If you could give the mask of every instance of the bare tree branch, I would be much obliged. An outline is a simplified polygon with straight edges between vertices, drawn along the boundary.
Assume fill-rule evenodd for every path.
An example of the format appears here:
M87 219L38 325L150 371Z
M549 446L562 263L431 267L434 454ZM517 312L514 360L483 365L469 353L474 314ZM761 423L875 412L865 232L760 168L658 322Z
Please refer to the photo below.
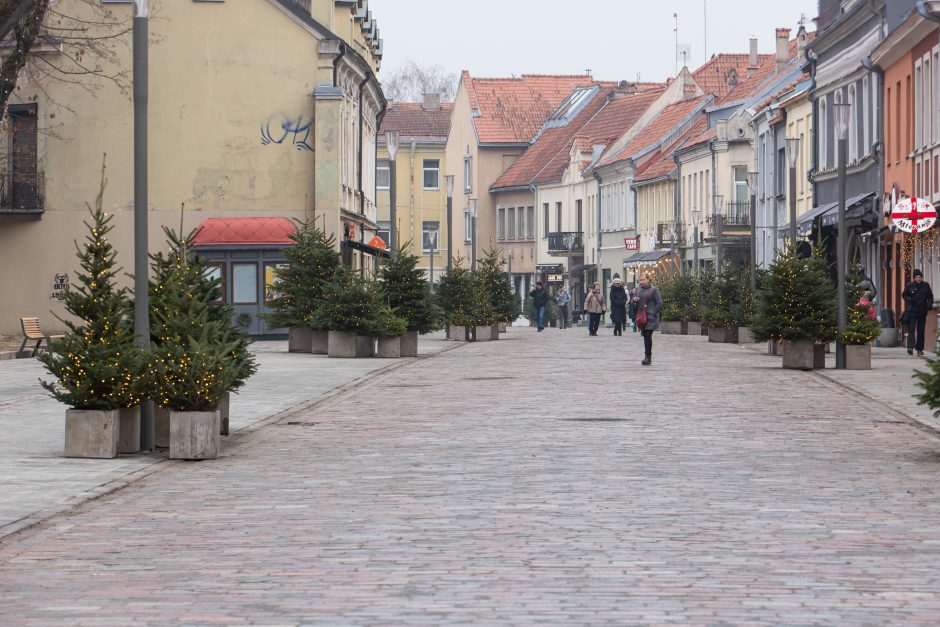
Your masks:
M458 79L457 74L449 73L441 66L420 66L412 60L408 60L401 67L397 68L382 78L381 83L386 96L390 101L411 102L420 102L424 94L433 93L440 94L442 102L450 102L454 100Z

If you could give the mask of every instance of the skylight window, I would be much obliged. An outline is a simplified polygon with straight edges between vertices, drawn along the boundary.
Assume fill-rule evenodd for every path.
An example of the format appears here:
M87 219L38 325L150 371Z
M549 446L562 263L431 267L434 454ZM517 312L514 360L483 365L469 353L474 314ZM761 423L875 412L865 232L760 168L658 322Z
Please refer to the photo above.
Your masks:
M566 123L571 120L599 89L599 86L589 87L577 88L558 108L548 119L548 123L555 122Z

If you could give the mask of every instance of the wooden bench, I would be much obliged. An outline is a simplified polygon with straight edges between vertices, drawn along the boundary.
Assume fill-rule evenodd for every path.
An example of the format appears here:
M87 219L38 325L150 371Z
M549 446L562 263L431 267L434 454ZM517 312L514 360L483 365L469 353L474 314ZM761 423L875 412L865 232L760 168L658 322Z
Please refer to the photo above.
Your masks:
M62 335L47 335L41 330L38 317L23 317L20 320L24 338L20 348L19 352L23 352L27 344L32 341L36 341L36 345L32 350L32 356L35 356L40 349L42 342L46 341L46 352L52 352L50 342L65 337Z

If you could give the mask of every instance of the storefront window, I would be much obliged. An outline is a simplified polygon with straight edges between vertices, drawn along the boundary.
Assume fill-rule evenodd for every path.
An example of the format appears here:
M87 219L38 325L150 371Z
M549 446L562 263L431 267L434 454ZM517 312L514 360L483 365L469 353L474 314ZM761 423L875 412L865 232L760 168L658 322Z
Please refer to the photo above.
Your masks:
M265 265L264 282L265 303L269 303L273 299L281 295L280 293L273 288L277 277L277 271L289 267L289 264L283 263L266 263Z
M258 286L258 267L256 263L234 263L232 266L232 300L234 304L257 304Z

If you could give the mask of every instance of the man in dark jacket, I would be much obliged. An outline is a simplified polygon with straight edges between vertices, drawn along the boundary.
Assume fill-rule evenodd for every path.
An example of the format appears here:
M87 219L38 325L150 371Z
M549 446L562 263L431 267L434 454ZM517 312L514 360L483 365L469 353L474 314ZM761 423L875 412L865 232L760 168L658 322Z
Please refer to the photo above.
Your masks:
M933 308L934 299L930 285L923 280L923 272L916 268L913 272L913 280L905 287L902 297L906 304L906 311L908 332L907 339L907 352L911 355L916 348L917 356L922 356L924 352L924 337L927 313Z
M626 325L627 314L626 311L628 297L622 281L619 277L615 277L612 283L609 300L610 305L611 319L615 326L613 334L616 336L622 336L622 332Z
M533 305L535 313L537 328L539 332L543 331L544 327L545 308L548 302L549 296L548 292L544 288L542 282L536 282L535 289L530 292L530 296L533 300Z

